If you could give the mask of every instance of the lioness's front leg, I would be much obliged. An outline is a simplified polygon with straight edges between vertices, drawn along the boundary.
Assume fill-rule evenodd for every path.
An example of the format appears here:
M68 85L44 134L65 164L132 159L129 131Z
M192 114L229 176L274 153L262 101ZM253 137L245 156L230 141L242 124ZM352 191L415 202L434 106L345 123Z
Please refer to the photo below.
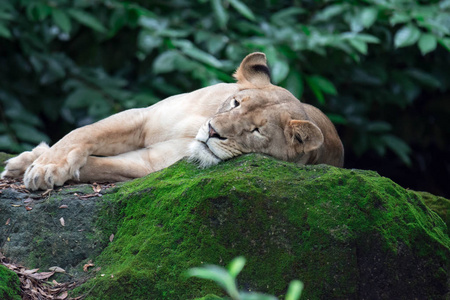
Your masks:
M189 145L193 140L193 138L179 138L157 143L147 148L132 151L114 156L102 157L89 156L85 165L80 170L80 182L113 182L124 181L145 176L150 173L166 168L184 157L189 156Z
M145 134L143 134L144 113L144 109L131 109L117 114L93 124L74 130L38 157L27 169L24 176L24 182L26 187L33 190L42 189L51 189L55 185L62 185L68 180L79 180L80 168L84 166L89 155L115 155L144 147L144 140Z

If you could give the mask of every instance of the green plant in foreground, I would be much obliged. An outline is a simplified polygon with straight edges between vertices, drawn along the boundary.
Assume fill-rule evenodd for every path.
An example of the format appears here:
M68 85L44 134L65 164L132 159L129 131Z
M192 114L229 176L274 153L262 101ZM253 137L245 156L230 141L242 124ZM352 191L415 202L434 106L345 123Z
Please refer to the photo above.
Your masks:
M277 298L273 296L255 292L248 292L238 291L236 283L236 277L242 270L246 261L244 257L240 256L231 261L227 269L214 265L208 265L204 267L192 268L188 270L188 276L212 280L222 287L233 300L276 300ZM300 298L303 288L303 283L298 280L293 280L290 284L284 300L296 300Z

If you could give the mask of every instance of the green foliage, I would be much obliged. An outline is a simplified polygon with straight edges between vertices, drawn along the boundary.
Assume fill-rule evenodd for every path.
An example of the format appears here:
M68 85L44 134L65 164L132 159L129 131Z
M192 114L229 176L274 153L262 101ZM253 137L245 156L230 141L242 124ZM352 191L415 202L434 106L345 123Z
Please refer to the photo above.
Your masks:
M199 268L192 268L188 270L188 276L211 280L215 281L218 285L222 287L233 300L276 300L276 297L255 292L239 292L236 283L236 277L242 270L246 261L244 257L237 257L231 261L227 269L214 265L209 265ZM297 300L300 298L303 287L303 283L297 280L295 280L290 283L285 300Z
M271 68L273 82L289 89L295 96L324 110L338 126L348 152L358 155L374 152L381 156L392 150L406 165L412 164L410 143L418 142L418 138L404 136L400 130L398 115L424 97L438 97L449 90L450 81L448 73L450 42L450 4L448 0L432 1L367 0L362 2L313 0L271 1L213 0L152 2L103 0L91 1L6 0L0 3L0 109L0 149L16 153L42 141L54 142L73 128L93 122L124 109L147 106L173 94L189 91L219 82L233 82L231 75L243 57L253 51L265 51ZM439 145L449 144L445 134L434 133Z

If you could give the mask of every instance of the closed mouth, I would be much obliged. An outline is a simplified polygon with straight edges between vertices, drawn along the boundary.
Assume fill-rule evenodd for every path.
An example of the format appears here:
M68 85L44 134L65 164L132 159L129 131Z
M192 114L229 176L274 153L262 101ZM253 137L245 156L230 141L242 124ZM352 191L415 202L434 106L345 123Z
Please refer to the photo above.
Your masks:
M223 160L220 158L213 152L212 151L205 142L201 141L199 141L201 144L204 150L205 150L209 153L216 158L220 160Z

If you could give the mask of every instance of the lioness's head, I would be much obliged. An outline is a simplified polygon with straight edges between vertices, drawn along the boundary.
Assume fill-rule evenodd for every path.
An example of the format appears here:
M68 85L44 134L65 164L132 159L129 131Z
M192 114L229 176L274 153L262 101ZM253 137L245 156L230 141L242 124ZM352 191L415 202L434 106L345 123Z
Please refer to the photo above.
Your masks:
M239 91L224 101L217 113L200 128L196 137L196 141L191 144L191 159L199 162L202 167L206 167L245 153L263 153L282 160L294 162L301 164L314 164L325 163L337 166L343 166L343 149L342 144L333 125L325 115L318 109L301 102L285 89L271 84L270 79L270 74L264 53L252 53L244 59L234 75L237 80Z

